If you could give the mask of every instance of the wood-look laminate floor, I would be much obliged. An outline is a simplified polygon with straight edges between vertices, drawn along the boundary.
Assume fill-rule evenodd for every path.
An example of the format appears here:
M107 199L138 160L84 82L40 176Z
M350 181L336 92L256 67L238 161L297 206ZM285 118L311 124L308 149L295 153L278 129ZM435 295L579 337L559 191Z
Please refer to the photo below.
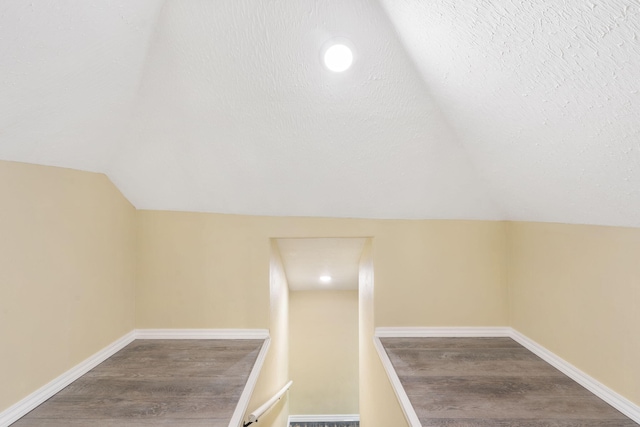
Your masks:
M191 427L196 426L227 427L264 340L136 340L17 421L11 427L52 427L75 426L118 427L159 426Z
M423 427L637 427L637 424L510 338L382 338L381 341Z

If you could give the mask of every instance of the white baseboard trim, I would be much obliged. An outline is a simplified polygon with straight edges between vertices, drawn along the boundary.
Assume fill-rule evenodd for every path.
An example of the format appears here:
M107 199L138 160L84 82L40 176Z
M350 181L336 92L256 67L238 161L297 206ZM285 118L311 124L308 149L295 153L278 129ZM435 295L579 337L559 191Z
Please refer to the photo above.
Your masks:
M266 329L136 329L136 339L265 339L269 338L269 331Z
M88 358L42 387L0 413L0 427L7 427L19 419L86 373L136 339L264 339L265 341L248 380L238 405L245 405L240 416L240 422L243 415L256 382L269 345L269 333L267 329L138 329L130 332Z
M136 337L135 331L131 331L125 335L91 356L18 402L0 413L0 427L6 427L13 423L73 382L117 352L133 341Z
M387 337L453 337L509 337L511 328L507 327L379 327L375 329L375 336L380 338Z
M375 330L374 342L391 383L402 407L410 427L422 427L406 395L391 363L381 343L379 338L390 337L507 337L511 338L547 362L634 421L640 424L640 407L603 384L521 333L510 327L410 327L406 328L400 327L380 327Z
M640 424L640 407L606 386L587 374L534 341L512 328L510 337L545 361L559 370L569 377L634 421Z
M270 344L270 339L267 331L267 339L266 337L258 355L244 388L238 403L235 409L228 427L242 427L244 416L246 412L255 387L257 382L263 365L267 355Z
M288 419L288 423L290 424L293 422L355 422L360 420L359 414L332 414L330 415L290 415Z
M385 370L400 404L401 408L410 427L422 427L417 415L411 403L389 358L378 336L378 330L376 327L376 336L374 336L374 346L377 351L383 366Z

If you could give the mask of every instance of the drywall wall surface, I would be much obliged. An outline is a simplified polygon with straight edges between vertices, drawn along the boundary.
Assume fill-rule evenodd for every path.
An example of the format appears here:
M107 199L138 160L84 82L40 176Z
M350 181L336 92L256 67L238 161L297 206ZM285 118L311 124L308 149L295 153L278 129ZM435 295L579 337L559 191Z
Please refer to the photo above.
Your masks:
M503 222L440 220L375 220L247 216L159 211L138 211L138 241L139 249L136 303L137 328L266 328L269 324L269 238L322 237L375 237L374 266L376 275L375 316L376 326L477 326L506 325L508 308L505 270L505 226Z
M506 239L504 223L483 221L421 221L382 223L375 235L374 245L375 291L375 326L506 326L508 319L506 268Z
M640 258L640 229L593 226L516 222L508 224L509 248L509 274L512 326L519 331L635 403L640 405Z
M270 334L271 344L247 411L250 413L267 401L289 381L289 290L286 276L277 244L271 240L269 288L270 294ZM291 390L268 412L259 419L259 425L270 427L287 427Z
M135 233L135 210L104 175L59 168L0 161L0 342L0 411L10 406L130 331L134 328Z
M139 253L137 269L136 322L138 328L269 328L269 284L270 244L267 231L260 222L251 217L191 213L138 211L138 230Z
M358 291L331 290L307 291L291 291L290 296L290 373L295 385L290 395L290 410L293 415L325 414L358 414L359 362Z
M374 346L374 333L375 329L374 314L374 273L372 239L367 239L359 265L359 374L360 392L359 397L360 425L364 427L409 427L407 422Z

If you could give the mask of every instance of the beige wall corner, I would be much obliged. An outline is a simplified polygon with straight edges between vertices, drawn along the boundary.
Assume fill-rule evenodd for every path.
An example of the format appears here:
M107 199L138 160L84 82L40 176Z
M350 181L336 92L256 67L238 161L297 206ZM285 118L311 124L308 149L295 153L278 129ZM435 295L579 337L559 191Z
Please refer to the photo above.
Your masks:
M640 289L640 229L578 225L514 222L508 224L510 300L513 327L594 378L627 398L636 404L640 404Z
M295 415L326 414L359 414L359 386L358 291L339 291L322 290L318 291L290 291L290 371L295 387L290 394L290 412Z
M290 380L289 375L289 290L283 266L278 250L277 244L271 239L270 244L270 282L269 286L270 302L270 332L271 344L248 408L246 416L252 411L267 401ZM276 427L287 427L291 391L288 391L274 407L259 420L259 426Z
M132 330L134 326L135 232L135 209L104 175L52 167L0 161L0 337L2 347L0 366L0 411L10 406Z
M359 375L360 393L359 397L360 423L361 427L409 427L407 422L374 346L373 341L375 328L374 315L374 273L372 239L368 239L364 249L359 268L359 345L360 349L359 358Z

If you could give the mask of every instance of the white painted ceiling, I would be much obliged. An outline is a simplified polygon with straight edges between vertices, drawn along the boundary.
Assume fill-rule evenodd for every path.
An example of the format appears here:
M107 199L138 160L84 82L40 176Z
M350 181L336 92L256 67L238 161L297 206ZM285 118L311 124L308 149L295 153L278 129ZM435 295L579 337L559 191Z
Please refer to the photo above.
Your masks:
M154 0L116 1L111 0L97 1L66 0L44 1L1 0L0 5L0 159L67 167L98 172L107 172L125 134L143 74L145 58L161 4Z
M447 118L486 189L499 204L508 219L558 222L640 226L640 2L636 0L520 0L486 1L444 0L431 1L409 0L380 0L416 64L434 100Z
M301 238L299 239L277 239L277 243L283 263L290 291L321 290L358 290L359 263L366 239L362 238ZM331 283L322 283L319 278L325 275L331 276Z
M35 2L4 0L0 5L0 159L61 166L106 173L137 208L252 214L380 218L451 218L524 220L640 226L640 3L636 0L514 0L476 1L454 0L330 0L267 1L263 0L118 1L114 0ZM355 48L355 66L344 74L333 74L322 67L319 53L327 41L337 37L348 38Z

